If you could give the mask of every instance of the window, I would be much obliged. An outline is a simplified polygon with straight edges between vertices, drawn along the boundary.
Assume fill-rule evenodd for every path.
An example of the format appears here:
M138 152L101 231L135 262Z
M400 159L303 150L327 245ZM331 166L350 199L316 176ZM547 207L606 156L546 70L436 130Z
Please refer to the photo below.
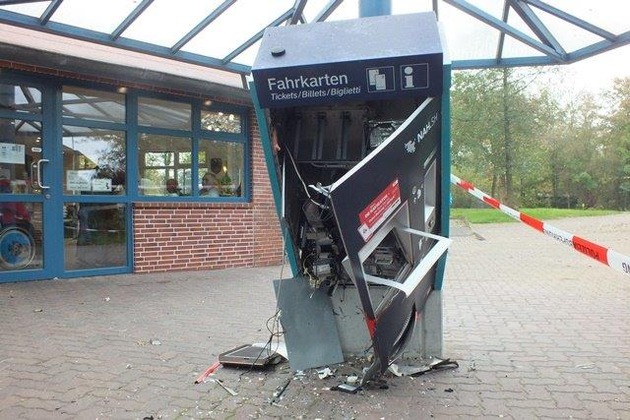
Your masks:
M223 108L213 105L210 109L193 104L146 97L138 97L138 196L143 197L164 197L192 197L204 200L219 200L245 196L247 179L246 160L247 147L242 110L234 107Z
M140 97L138 101L138 123L143 126L183 130L191 130L192 125L191 120L191 105L186 103L170 101L153 98Z
M139 195L178 196L193 194L192 181L192 143L190 138L186 138L151 134L141 134L139 141Z
M0 82L0 109L32 114L37 114L41 113L41 92L39 89L23 85L4 84Z
M202 110L201 113L201 128L204 130L219 132L234 133L242 133L242 125L241 116L238 114L220 111Z
M33 163L38 161L41 157L42 139L41 129L42 125L40 121L5 119L0 117L0 193L26 194L42 192L36 184L31 182L34 178Z
M85 88L70 86L63 86L62 107L64 117L86 120L120 123L125 123L125 95L113 92L99 91Z
M199 190L200 196L219 197L228 197L235 196L237 197L242 195L244 169L243 164L244 149L243 144L234 142L206 140L200 140L198 163L201 184Z
M102 195L125 194L126 178L126 158L127 150L125 126L126 116L125 95L112 92L90 89L74 86L62 86L62 111L65 123L62 128L63 152L63 177L64 195L78 195L95 194Z
M64 207L64 252L65 256L64 261L66 270L90 269L104 267L123 266L127 265L127 255L126 251L127 237L127 205L123 203L71 202L65 202Z
M126 162L126 141L124 132L114 130L98 129L86 127L63 125L63 133L64 193L68 195L80 195L89 193L108 194L125 194Z

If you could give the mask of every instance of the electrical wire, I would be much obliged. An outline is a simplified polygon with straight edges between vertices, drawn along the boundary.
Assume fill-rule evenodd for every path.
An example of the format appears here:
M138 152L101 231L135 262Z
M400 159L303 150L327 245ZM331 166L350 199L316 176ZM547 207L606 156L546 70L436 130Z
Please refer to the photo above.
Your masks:
M265 321L265 325L270 334L268 339L255 359L249 366L247 370L239 374L239 380L244 375L252 371L258 361L262 356L266 349L267 351L267 356L271 356L274 353L276 353L280 346L280 339L284 332L282 331L280 322L281 310L279 307L280 298L280 294L282 287L284 271L287 257L286 252L284 235L282 235L282 242L283 256L280 268L280 280L278 284L278 288L276 294L276 306L275 313ZM277 341L276 346L272 351L273 341L275 337ZM268 325L273 321L272 328Z
M296 163L293 157L290 152L286 151L285 150L285 154L288 155L293 167L296 174L303 186L303 188L306 194L309 199L312 199L306 183L304 181L299 171Z

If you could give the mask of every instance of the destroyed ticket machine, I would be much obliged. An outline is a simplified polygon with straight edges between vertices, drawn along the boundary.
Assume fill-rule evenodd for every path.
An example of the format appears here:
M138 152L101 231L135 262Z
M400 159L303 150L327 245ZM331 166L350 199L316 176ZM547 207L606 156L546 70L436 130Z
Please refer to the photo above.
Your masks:
M440 34L433 12L267 28L252 70L251 87L275 201L285 240L286 253L294 278L274 281L291 368L298 370L342 362L347 354L372 354L363 382L379 376L404 351L441 357L441 297L430 300L441 288L448 237L449 173L448 93L451 68L445 63Z

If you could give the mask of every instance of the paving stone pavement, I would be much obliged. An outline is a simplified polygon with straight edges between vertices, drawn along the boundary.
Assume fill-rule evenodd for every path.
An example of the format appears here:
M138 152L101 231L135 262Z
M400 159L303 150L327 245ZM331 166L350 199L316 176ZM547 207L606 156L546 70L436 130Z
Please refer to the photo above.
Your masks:
M276 311L271 280L287 274L281 267L195 272L112 276L6 284L0 284L0 419L78 419L301 418L313 419L538 418L630 419L630 278L586 257L519 223L466 226L454 221L444 289L445 356L457 360L461 367L402 379L386 375L388 389L368 389L355 394L344 394L328 389L341 381L340 374L359 370L363 366L349 363L335 367L339 376L321 380L311 370L297 378L285 362L263 372L221 368L213 376L238 393L235 397L213 382L193 384L198 375L216 361L218 354L241 344L266 341L269 336L265 321ZM613 216L554 220L553 225L630 256L630 213ZM278 404L269 404L274 391L289 382Z

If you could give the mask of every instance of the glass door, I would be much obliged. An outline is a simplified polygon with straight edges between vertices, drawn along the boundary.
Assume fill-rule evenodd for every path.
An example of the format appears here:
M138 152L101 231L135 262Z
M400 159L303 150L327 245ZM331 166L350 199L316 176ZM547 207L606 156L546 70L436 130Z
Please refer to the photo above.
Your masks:
M130 250L128 229L130 222L130 211L126 186L127 172L126 157L127 151L126 124L126 96L120 93L73 86L61 86L61 138L62 154L61 165L54 169L59 174L63 199L63 246L64 276L103 274L130 271Z
M44 264L44 225L45 203L49 188L44 179L43 173L49 160L44 158L44 128L42 104L42 89L24 84L2 83L0 80L0 281L11 281L35 278L43 275ZM20 275L12 274L16 272L29 272Z
M70 277L129 272L131 248L129 230L131 212L126 191L126 111L125 96L120 94L52 84L38 85L27 79L8 79L0 74L0 282Z

